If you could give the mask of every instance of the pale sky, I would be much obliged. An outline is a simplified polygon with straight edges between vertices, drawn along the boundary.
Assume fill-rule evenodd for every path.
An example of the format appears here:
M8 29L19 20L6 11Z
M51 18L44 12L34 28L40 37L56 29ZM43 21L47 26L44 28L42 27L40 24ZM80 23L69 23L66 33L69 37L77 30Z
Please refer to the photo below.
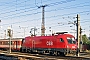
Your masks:
M46 31L45 31L46 33L44 34L48 34L52 33L48 30L50 30L49 27L51 27L51 30L54 32L68 32L74 35L73 31L74 32L76 32L71 29L75 29L75 25L71 24L67 24L70 22L72 22L72 23L78 19L74 18L76 17L78 13L80 16L80 24L83 30L83 33L81 34L87 34L88 37L90 33L90 23L89 25L90 21L90 0L0 0L0 19L1 21L0 26L1 24L0 33L0 38L5 38L5 29L6 31L8 27L11 26L13 31L13 37L18 37L16 38L23 37L24 37L24 28L25 30L25 36L29 36L31 34L29 33L31 28L36 27L37 29L37 30L36 34L39 35L41 34L41 30L39 29L41 29L42 13L42 8L38 8L37 6L47 5L49 6L45 7L45 25ZM71 26L73 27L70 27ZM7 35L6 36L7 38Z

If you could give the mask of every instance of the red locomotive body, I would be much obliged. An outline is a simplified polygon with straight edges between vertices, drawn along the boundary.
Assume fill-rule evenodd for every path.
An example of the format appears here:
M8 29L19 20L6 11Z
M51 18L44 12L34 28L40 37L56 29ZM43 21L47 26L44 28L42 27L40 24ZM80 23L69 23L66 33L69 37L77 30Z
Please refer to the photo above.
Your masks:
M33 36L29 37L31 36L25 37L25 39L23 41L22 47L22 51L27 51L25 52L29 51L27 52L33 52L46 53L48 52L49 53L52 55L53 54L59 55L60 54L64 55L68 53L71 53L76 52L77 48L77 44L75 39L74 36L73 36L69 34L57 34L59 35L45 36Z
M16 50L20 51L20 50L22 43L22 39L11 39L11 48L12 50ZM5 50L9 49L10 45L9 47L9 39L0 39L0 49L5 49Z

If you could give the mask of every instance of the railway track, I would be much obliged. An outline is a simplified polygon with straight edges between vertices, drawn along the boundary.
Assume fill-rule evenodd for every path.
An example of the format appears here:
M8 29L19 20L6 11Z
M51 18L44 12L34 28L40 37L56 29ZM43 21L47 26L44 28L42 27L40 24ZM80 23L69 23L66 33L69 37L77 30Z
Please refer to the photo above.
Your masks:
M90 58L80 57L66 56L67 57L55 56L51 56L47 54L42 54L44 55L39 54L35 54L25 53L17 52L13 52L10 54L7 53L7 51L0 51L1 56L0 54L0 56L4 57L5 56L7 60L7 56L8 58L8 60L9 60L13 57L14 60L16 57L16 60L19 60L17 59L22 60L26 60L24 59L33 60L61 60L59 59L68 60L90 60Z

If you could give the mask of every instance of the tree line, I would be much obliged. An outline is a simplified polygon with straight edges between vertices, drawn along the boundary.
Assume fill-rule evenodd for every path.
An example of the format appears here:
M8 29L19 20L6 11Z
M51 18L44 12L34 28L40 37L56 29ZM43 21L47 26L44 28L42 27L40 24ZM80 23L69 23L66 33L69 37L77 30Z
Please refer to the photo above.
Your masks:
M85 34L83 35L82 36L82 40L83 44L87 44L90 45L90 38L89 40L90 36L89 39L86 34Z

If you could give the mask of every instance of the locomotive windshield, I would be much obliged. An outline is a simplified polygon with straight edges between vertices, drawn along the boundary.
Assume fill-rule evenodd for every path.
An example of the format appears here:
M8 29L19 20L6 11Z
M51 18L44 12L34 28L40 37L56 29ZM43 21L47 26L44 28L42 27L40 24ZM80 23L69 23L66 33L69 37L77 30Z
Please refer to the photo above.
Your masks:
M69 44L76 44L76 42L74 38L67 37L67 40Z

